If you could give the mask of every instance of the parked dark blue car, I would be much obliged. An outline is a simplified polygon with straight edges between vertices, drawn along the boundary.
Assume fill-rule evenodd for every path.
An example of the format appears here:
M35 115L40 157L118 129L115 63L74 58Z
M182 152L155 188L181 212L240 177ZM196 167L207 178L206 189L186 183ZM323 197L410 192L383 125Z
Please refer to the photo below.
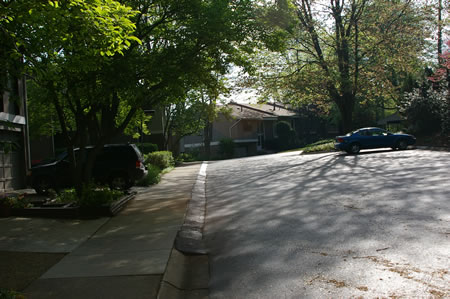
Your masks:
M389 147L395 150L396 149L405 150L410 145L415 144L416 140L414 136L407 134L395 134L379 128L373 127L369 128L362 128L355 131L344 136L337 136L336 138L335 149L345 151L351 154L357 154L362 149L384 148Z

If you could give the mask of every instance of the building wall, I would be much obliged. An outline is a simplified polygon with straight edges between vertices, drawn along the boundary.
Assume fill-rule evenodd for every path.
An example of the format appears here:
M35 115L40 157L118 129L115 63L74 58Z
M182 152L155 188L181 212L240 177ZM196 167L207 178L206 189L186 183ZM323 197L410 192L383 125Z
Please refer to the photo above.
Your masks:
M26 109L25 103L26 93L25 86L22 80L11 80L9 88L9 91L1 91L0 114L0 192L3 192L26 187L26 173L28 166L28 141L26 131L26 119L25 115Z
M18 147L9 147L8 144L6 150L2 146L0 150L0 192L10 191L11 190L24 188L26 183L26 168L24 156L24 150L22 136L23 138L22 132L9 131L5 130L0 130L0 141L9 144L12 142Z
M242 139L246 140L257 139L258 137L258 126L262 124L262 120L255 120L243 119L237 123L235 127L232 130L232 138L235 139Z
M275 120L265 120L264 123L264 129L265 139L267 140L271 140L275 138L275 130L277 121Z

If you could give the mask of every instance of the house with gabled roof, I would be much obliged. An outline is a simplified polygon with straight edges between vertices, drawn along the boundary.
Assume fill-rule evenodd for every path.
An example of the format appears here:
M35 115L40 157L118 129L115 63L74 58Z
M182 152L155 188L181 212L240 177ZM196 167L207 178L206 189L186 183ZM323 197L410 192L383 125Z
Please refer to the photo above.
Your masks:
M232 102L226 105L230 111L229 115L221 114L218 117L212 124L212 133L211 146L212 156L217 153L220 140L225 139L232 139L235 144L235 156L240 157L254 155L259 152L267 150L266 142L276 138L276 123L280 121L286 121L290 123L292 128L296 128L299 117L296 112L285 107L279 104L243 104ZM193 150L200 149L204 146L202 131L197 135L192 135L182 138L180 145L180 152L188 152Z

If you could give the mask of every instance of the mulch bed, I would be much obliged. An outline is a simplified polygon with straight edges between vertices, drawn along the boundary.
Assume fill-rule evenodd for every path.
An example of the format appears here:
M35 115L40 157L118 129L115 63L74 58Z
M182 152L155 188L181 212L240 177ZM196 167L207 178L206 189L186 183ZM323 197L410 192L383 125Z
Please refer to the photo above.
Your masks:
M24 208L11 208L8 215L4 213L6 212L2 210L0 217L16 216L25 217L63 218L77 218L86 219L102 217L111 217L117 215L126 206L129 201L135 197L136 192L132 192L123 196L118 200L110 204L97 207L78 207L71 203L65 204L45 204L45 197L43 200L41 196L31 194L26 196L27 199L34 203L34 207Z

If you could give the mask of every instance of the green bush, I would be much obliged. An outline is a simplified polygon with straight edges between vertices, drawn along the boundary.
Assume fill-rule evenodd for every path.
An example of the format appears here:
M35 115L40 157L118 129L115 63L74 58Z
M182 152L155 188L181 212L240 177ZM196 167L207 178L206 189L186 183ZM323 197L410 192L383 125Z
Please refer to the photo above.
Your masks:
M196 155L193 153L181 153L176 157L176 161L179 162L191 162L196 161Z
M156 151L158 152L149 153L149 154L145 156L145 160L146 164L151 164L159 167L161 170L169 167L173 167L175 165L175 161L171 152L169 151Z
M159 183L161 178L161 169L157 166L151 164L147 164L148 174L143 178L139 180L136 184L139 186L143 186L143 187Z
M123 195L123 192L116 190L112 190L107 187L101 188L97 188L91 185L87 185L83 187L80 198L78 198L77 203L80 207L88 207L90 208L95 207L99 207L105 204L109 204L118 199Z
M284 121L281 121L276 124L276 131L278 136L279 137L275 139L276 145L276 146L279 150L283 150L290 149L296 147L299 142L298 142L295 131L288 122Z
M234 152L235 144L232 138L224 138L220 140L219 145L219 153L225 158L230 158L234 156Z
M25 297L24 295L15 291L11 290L4 289L0 288L0 299L24 299Z
M327 140L322 140L308 145L303 148L302 149L304 153L322 152L325 151L331 151L335 150L334 147L334 140L332 139L325 139Z
M31 205L29 201L23 194L20 194L16 196L2 197L0 197L0 206L8 206L14 208L23 208L30 207Z
M147 154L158 151L158 146L157 144L149 143L139 143L135 145L137 145L142 154Z
M73 189L66 189L60 192L56 197L54 201L56 203L63 203L76 202L78 201L75 189L71 188Z

